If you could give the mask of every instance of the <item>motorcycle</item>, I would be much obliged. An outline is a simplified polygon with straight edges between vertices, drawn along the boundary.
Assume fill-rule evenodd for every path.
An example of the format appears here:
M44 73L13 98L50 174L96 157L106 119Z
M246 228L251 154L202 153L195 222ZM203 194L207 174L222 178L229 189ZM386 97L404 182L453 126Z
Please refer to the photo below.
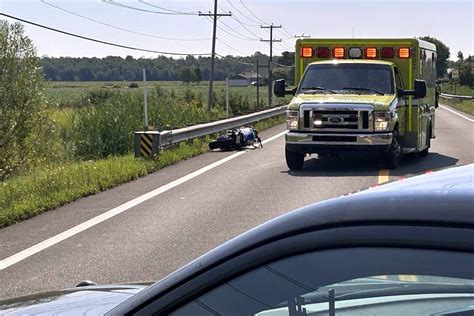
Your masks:
M219 149L228 151L241 149L245 147L250 146L257 147L255 146L256 142L260 147L263 147L261 139L258 135L258 131L251 127L242 127L237 129L227 130L225 134L220 136L215 140L214 140L209 143L210 150Z

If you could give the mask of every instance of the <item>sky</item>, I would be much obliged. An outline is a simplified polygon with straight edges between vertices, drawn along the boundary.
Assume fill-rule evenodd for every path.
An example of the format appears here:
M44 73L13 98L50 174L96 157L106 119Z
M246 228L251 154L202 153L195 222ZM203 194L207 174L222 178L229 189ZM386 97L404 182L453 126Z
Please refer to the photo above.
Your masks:
M384 1L380 0L350 1L334 0L330 1L254 0L218 0L219 13L229 12L233 15L218 18L216 53L223 55L248 56L258 51L268 54L270 44L259 39L269 39L268 30L259 27L264 24L283 25L282 29L274 29L274 38L283 40L279 43L274 43L274 55L279 55L283 51L294 51L295 36L302 34L317 38L403 38L410 38L428 35L440 39L451 49L451 59L455 60L459 50L466 55L474 55L473 40L473 20L474 14L473 1L461 0L401 1ZM200 11L205 13L213 10L213 0L112 0L117 6L102 0L66 1L50 0L0 0L0 12L54 28L84 36L123 45L159 51L183 53L211 53L212 23L207 16L194 15ZM159 54L124 49L91 42L32 26L26 24L25 32L33 41L40 56L104 57L111 55L116 56L155 57ZM180 11L193 15L160 14L141 10L165 12ZM66 12L62 9L81 15L88 19Z

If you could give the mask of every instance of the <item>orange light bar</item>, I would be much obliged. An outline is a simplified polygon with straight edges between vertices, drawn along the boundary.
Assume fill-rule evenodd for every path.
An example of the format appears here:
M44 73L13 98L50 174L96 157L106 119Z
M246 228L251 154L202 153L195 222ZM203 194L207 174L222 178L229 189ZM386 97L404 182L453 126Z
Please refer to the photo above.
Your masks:
M345 49L342 47L337 47L333 49L333 57L336 58L344 58L345 54Z
M365 51L365 57L368 58L376 58L377 56L377 49L375 48L369 47L371 48L366 48Z
M311 47L301 47L300 56L304 58L308 58L313 57L313 48Z
M401 58L409 58L410 56L410 49L408 48L399 48L398 51L398 57Z

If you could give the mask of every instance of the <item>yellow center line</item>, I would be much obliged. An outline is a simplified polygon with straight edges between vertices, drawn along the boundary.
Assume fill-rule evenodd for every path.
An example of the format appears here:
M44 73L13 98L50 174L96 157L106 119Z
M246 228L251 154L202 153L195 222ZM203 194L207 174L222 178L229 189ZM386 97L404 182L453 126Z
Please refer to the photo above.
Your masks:
M380 169L378 175L378 184L382 184L388 182L390 180L389 177L389 170L387 169Z

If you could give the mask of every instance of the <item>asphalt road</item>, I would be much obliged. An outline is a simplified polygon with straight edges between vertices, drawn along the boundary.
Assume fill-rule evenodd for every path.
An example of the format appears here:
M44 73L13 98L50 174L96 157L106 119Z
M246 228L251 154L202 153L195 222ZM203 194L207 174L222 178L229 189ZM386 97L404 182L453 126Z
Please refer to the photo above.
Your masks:
M157 280L198 256L227 240L267 220L301 206L372 186L385 181L446 167L474 162L474 123L441 107L437 112L436 133L429 156L425 158L410 156L403 161L400 168L394 171L381 170L378 161L364 157L337 159L306 159L304 170L289 173L284 160L284 137L280 136L265 144L263 149L248 150L240 154L225 152L211 152L163 169L151 175L96 195L82 199L0 231L0 272L0 299L42 291L70 287L84 279L89 279L99 283L114 283ZM39 243L79 225L125 203L158 188L163 188L162 192L87 229L56 240L38 250ZM261 133L263 141L284 131L284 126L280 125ZM27 255L21 258L12 256L19 253ZM24 249L36 249L37 253L28 252ZM205 170L200 169L220 161ZM6 259L16 258L13 262Z

